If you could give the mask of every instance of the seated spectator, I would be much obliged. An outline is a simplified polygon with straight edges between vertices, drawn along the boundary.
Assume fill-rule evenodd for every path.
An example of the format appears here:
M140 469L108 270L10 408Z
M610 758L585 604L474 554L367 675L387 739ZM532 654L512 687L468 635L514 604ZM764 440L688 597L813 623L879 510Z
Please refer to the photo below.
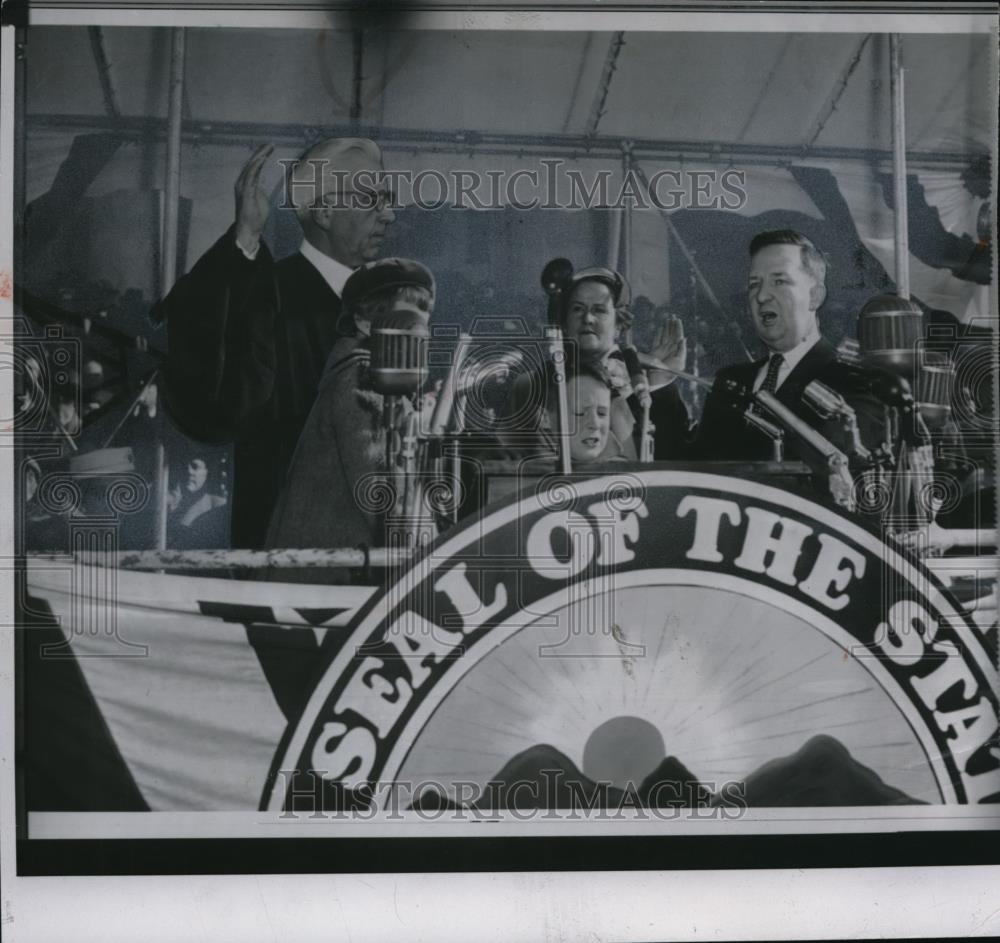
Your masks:
M55 412L59 430L71 438L79 435L82 429L82 421L78 407L79 393L75 387L65 387L57 390L55 398L56 403Z
M168 496L168 543L171 548L208 548L227 546L227 524L224 512L229 501L218 482L211 480L208 464L203 456L194 456L187 464L183 480L172 487Z
M55 507L47 507L38 491L43 477L41 466L34 458L29 458L23 462L24 469L22 481L23 485L18 506L20 511L22 545L25 552L52 552L63 553L68 550L69 535L67 513L60 513Z

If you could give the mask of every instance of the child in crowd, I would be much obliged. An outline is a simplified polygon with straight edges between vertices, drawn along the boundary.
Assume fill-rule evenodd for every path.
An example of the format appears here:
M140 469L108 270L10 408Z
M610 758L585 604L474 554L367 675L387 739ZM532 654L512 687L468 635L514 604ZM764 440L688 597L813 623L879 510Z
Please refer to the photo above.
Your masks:
M610 433L613 393L611 382L598 365L584 362L566 378L566 391L570 453L574 470L596 462L609 460L606 453ZM547 403L548 432L553 448L555 444L554 434L557 428L556 397L554 382L550 381Z
M355 271L344 286L339 330L342 336L332 349L312 410L304 426L270 524L267 547L328 548L386 545L384 484L396 470L386 468L386 432L383 414L383 396L374 389L370 375L372 329L388 318L395 322L407 318L426 327L434 306L435 286L432 273L416 261L390 258L369 263ZM409 409L409 403L401 397L400 408Z

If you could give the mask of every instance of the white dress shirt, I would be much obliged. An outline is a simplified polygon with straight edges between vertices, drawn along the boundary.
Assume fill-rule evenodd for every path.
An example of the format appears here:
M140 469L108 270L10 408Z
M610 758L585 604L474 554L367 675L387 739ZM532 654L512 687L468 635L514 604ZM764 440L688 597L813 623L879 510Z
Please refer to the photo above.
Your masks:
M822 338L818 331L811 334L797 346L788 351L780 352L783 358L783 362L778 371L776 389L779 388L792 371L813 346ZM753 387L753 391L757 392L763 384L771 358L778 351L770 351L767 360L758 371Z
M344 286L353 269L324 254L304 238L298 250L317 270L339 298L342 296ZM256 258L259 248L259 240L252 251L248 251L237 240L236 244L245 257L252 261Z
M300 248L301 254L316 268L338 297L342 296L344 285L354 270L334 259L324 254L304 238Z

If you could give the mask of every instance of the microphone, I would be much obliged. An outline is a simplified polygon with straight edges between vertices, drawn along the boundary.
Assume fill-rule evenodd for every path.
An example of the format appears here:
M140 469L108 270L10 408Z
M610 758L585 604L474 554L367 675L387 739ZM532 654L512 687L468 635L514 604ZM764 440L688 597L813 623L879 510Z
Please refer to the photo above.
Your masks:
M921 352L920 366L916 374L915 391L916 406L928 427L940 431L950 418L955 374L955 369L946 353L926 350Z
M567 259L559 257L552 260L545 265L541 274L541 284L544 291L549 298L547 313L547 318L549 325L558 325L560 321L562 298L564 292L569 284L574 272L573 264Z
M905 378L886 369L872 366L858 366L837 361L826 368L821 375L823 382L850 393L872 396L886 406L897 409L900 415L900 433L911 444L917 445L924 444L928 435L926 425L921 417L909 384Z
M726 407L740 412L744 421L771 440L774 460L783 461L785 429L765 418L759 411L753 409L755 398L752 390L735 380L723 380L719 387L728 396L725 401Z
M635 397L635 404L630 404L638 427L638 438L640 462L653 462L655 455L655 427L650 418L652 399L648 378L639 360L638 353L632 344L632 333L630 327L625 332L625 341L620 348Z
M371 360L369 369L372 386L375 391L385 396L408 396L418 392L426 378L427 368L427 344L430 335L427 326L428 314L404 302L398 304L385 315L373 321L371 327Z
M563 291L572 277L574 270L573 264L566 258L558 257L547 263L543 269L541 276L541 283L544 291L550 295Z
M900 407L912 405L913 401L909 383L902 377L888 370L877 367L836 361L821 371L820 378L825 384L850 393L871 395L888 405Z
M641 409L650 408L652 402L648 380L645 372L640 363L637 351L633 346L623 344L620 348L633 391Z
M765 418L754 410L747 410L743 415L748 424L760 431L771 440L773 453L773 460L777 462L783 461L784 445L784 432L781 427Z
M461 416L461 411L455 409L456 398L463 395L461 380L463 368L471 346L471 337L467 334L461 333L455 348L450 369L438 394L429 424L430 435L436 438L445 435L455 413ZM454 431L464 431L460 428Z
M544 267L541 277L542 287L548 297L546 338L549 344L550 355L554 368L556 405L558 460L560 472L565 475L571 474L572 466L569 445L569 426L565 382L565 354L561 324L563 295L573 276L573 265L569 260L560 257L552 260Z
M803 392L803 399L822 419L827 420L834 416L840 419L846 430L849 438L851 455L862 462L868 462L872 455L862 442L855 411L840 394L817 379L807 385Z
M823 419L828 419L835 415L843 418L854 417L854 412L840 395L819 380L814 380L807 385L803 392L803 400Z
M801 419L770 392L759 389L753 396L755 401L767 409L784 427L818 453L827 473L827 483L832 498L839 505L850 511L855 510L855 499L852 480L846 455L826 438Z
M862 356L865 361L879 367L884 367L903 375L912 375L916 364L920 340L924 333L922 312L916 304L909 299L889 294L883 294L870 299L863 307L857 319L857 335Z

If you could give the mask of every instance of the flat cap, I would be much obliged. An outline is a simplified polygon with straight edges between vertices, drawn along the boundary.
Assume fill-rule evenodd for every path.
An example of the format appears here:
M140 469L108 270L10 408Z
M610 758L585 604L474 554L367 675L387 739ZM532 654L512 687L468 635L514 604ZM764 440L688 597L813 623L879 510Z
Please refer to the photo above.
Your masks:
M342 312L337 324L338 331L343 334L353 335L355 329L353 315L355 307L377 293L409 286L426 289L433 298L435 291L435 280L429 269L415 260L399 258L388 258L367 263L354 271L345 283L342 295Z
M367 263L353 272L344 286L342 301L344 309L351 310L358 304L374 294L384 291L409 286L427 289L433 297L435 289L435 283L432 273L422 264L414 260L399 258L388 258Z

